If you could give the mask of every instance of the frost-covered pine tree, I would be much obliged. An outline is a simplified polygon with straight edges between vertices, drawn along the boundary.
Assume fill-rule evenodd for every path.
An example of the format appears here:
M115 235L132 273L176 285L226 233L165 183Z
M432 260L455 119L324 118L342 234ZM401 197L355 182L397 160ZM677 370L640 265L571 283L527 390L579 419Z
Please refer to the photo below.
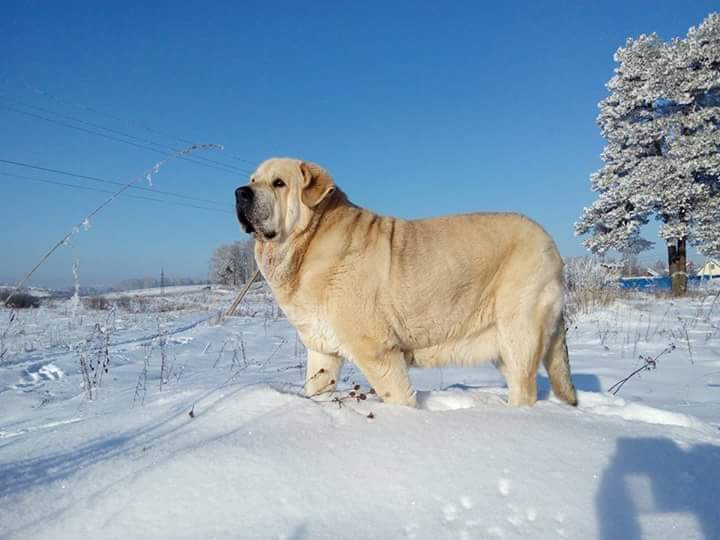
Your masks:
M720 252L720 14L710 14L701 25L690 29L686 38L681 40L674 40L670 50L667 75L668 98L674 109L667 119L669 136L667 141L669 157L686 180L686 191L692 202L688 239L705 256L718 256Z
M591 234L584 242L590 250L602 254L614 248L628 256L650 248L653 244L640 237L640 228L647 223L654 207L653 182L663 164L661 141L663 132L654 107L659 66L663 62L665 44L654 34L628 40L625 47L618 50L614 57L618 65L613 76L607 84L610 95L599 103L600 111L597 120L607 144L602 154L604 166L591 176L592 187L599 198L585 210L576 226L576 234Z
M720 16L713 14L698 27L690 29L687 38L667 44L654 35L631 39L614 55L618 65L615 75L608 84L611 95L601 102L598 122L607 141L603 156L604 166L592 176L592 189L598 193L598 199L584 212L576 226L576 234L590 234L584 243L591 251L601 253L613 248L629 255L648 248L653 244L640 237L640 228L653 215L661 221L660 234L668 247L668 264L675 294L685 293L687 286L686 261L686 244L689 239L704 254L716 254L720 245L720 183L719 179L720 115Z

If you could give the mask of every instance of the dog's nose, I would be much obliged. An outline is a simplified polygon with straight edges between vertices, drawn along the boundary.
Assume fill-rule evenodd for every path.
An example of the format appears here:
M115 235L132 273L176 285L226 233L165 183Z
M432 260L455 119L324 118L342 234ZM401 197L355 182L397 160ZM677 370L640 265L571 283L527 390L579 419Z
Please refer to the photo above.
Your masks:
M236 189L235 194L237 204L246 204L252 201L254 196L253 192L251 188L247 186L244 186Z

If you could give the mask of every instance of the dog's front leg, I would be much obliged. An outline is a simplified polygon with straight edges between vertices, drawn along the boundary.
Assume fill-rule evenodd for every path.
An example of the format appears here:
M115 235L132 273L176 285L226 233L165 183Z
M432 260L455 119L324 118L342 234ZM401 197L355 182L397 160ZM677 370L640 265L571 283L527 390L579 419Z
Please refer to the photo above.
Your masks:
M342 358L338 355L321 353L310 349L308 349L307 363L304 390L306 396L310 397L335 390L343 362Z
M358 366L383 402L413 407L417 406L417 397L410 380L405 355L402 351L393 349L381 352L369 350L357 350L357 354L353 356Z

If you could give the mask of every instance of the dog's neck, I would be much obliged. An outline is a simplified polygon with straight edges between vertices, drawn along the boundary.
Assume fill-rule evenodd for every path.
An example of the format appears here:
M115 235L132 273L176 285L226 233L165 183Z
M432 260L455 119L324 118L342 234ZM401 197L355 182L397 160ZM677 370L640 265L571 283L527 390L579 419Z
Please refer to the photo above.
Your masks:
M328 200L323 202L323 207L313 213L309 225L301 232L292 234L283 244L256 238L255 249L255 257L261 272L275 293L290 294L297 289L300 272L304 257L319 229L331 226L332 222L336 221L344 209L355 207L347 198L345 194L338 189Z

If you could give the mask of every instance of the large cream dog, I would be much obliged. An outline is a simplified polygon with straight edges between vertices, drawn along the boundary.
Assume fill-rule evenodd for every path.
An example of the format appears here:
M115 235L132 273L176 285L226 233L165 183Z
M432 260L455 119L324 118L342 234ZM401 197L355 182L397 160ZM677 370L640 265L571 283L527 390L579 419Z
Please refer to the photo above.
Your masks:
M555 396L572 405L578 403L570 375L562 313L563 301L562 260L551 237L536 223L519 214L470 214L412 221L378 215L352 204L324 169L315 164L292 159L272 159L262 163L251 177L250 185L236 189L237 216L245 231L256 235L255 253L259 268L308 350L305 392L310 396L334 390L344 358L353 359L384 402L414 406L417 398L408 375L408 366L470 365L493 361L507 381L511 405L532 405L537 400L536 375L541 359L546 367Z

